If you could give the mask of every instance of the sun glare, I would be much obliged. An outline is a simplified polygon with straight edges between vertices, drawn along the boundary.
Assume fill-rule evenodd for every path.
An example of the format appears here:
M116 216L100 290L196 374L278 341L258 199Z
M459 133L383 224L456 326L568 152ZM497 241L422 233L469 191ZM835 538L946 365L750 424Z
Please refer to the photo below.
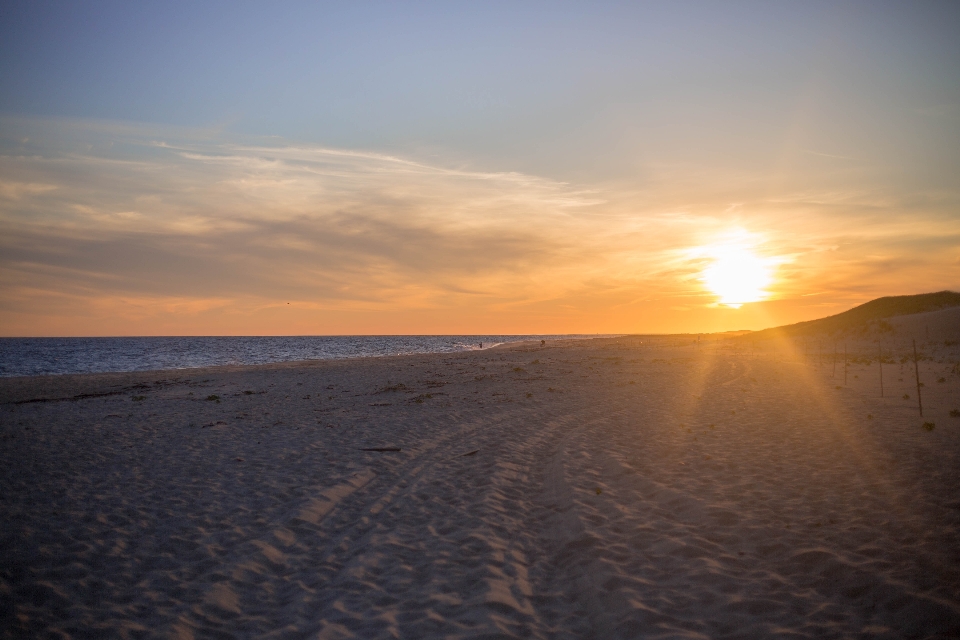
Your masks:
M712 257L714 261L702 272L702 280L711 291L719 297L719 303L733 308L739 308L742 304L764 300L770 295L765 289L772 283L772 268L770 262L755 255L746 245L734 244L708 247L705 252Z

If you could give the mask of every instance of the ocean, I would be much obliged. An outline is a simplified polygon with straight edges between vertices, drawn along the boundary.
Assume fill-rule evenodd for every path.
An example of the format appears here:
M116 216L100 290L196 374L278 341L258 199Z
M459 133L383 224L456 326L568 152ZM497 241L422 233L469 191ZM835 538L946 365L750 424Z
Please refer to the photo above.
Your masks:
M595 334L573 334L569 335L470 335L448 336L308 336L286 337L115 337L93 338L0 338L0 377L179 369L224 365L249 365L279 362L360 357L379 357L391 355L459 352L479 349L482 342L484 349L501 344L526 340L548 340L599 337Z

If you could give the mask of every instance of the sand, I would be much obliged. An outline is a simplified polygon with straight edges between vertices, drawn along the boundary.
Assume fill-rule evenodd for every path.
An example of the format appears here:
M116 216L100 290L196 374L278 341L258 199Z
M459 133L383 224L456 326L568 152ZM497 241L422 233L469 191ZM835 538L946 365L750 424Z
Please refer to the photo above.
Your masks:
M960 416L960 371L951 372L959 347L938 345L934 359L921 362L925 415L919 417L911 366L886 365L886 398L880 398L876 364L852 364L846 378L808 351L744 348L735 342L646 337L527 344L469 353L161 372L0 380L0 628L4 637L345 638L943 638L960 636Z

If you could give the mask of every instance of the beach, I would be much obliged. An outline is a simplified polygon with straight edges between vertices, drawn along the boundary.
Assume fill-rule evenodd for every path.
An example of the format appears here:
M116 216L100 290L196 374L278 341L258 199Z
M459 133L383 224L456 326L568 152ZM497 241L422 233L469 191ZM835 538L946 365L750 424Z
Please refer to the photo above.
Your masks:
M925 414L919 415L912 361L885 365L881 399L877 364L862 359L837 368L810 344L771 344L761 349L730 339L640 336L512 344L481 351L183 370L0 379L0 625L4 637L239 638L937 638L960 637L960 421L949 413L960 408L960 346L920 345L931 357L919 363ZM854 354L877 348L851 343Z

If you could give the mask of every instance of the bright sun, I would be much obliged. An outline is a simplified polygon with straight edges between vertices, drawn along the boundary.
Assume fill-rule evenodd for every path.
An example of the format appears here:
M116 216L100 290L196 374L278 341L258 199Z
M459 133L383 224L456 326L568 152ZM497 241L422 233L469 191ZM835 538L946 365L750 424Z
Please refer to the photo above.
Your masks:
M707 287L720 298L719 303L737 309L744 303L755 302L765 299L769 294L765 289L772 281L772 270L769 262L753 254L750 249L742 245L720 245L706 248L707 253L712 256L713 262L703 271L702 278Z

